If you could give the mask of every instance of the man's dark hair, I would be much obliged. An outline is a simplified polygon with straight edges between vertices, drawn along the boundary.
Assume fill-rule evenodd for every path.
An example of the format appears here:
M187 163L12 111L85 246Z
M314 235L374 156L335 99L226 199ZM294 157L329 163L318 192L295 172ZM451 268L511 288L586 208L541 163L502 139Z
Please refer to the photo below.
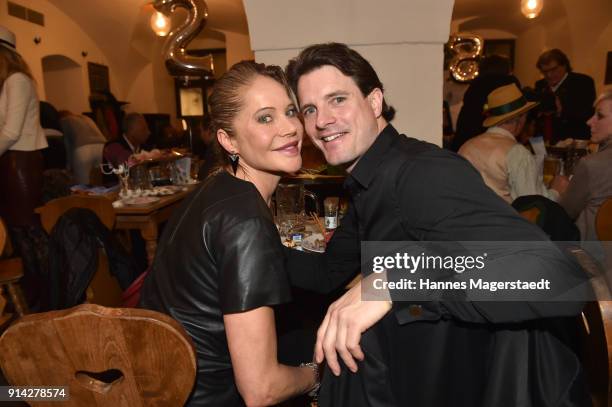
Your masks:
M542 66L555 62L560 65L566 68L567 72L571 72L572 70L569 59L564 52L557 48L555 48L541 54L537 61L536 66L541 72Z
M358 53L344 44L338 43L315 44L306 48L295 58L289 61L286 70L290 85L297 96L297 85L300 77L326 65L332 66L336 68L345 75L352 78L360 90L364 97L368 95L377 87L384 93L383 85L375 71L369 62ZM382 115L385 120L390 121L395 117L395 109L387 104L383 97Z

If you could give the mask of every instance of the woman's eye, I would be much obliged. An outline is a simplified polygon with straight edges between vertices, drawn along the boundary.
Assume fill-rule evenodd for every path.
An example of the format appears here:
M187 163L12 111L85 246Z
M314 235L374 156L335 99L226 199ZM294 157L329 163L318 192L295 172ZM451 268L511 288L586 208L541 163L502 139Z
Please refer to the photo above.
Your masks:
M268 123L272 121L272 116L268 114L260 116L257 119L258 122L264 124L264 123Z
M289 117L295 117L297 114L297 109L294 107L287 109L286 115Z

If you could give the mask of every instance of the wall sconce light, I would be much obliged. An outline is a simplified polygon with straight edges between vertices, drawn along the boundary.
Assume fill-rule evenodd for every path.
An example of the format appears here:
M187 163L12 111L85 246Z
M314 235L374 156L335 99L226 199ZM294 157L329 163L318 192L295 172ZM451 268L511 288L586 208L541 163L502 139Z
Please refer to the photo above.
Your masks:
M42 41L40 36L35 36L33 39L34 43L37 45Z
M543 8L543 0L521 0L521 11L524 16L529 19L535 18L539 15Z
M162 37L168 35L170 28L170 18L160 12L156 11L151 17L150 22L151 28L155 33L157 35Z
M82 51L81 54L83 58L84 56L84 58L88 56L88 52L86 51Z

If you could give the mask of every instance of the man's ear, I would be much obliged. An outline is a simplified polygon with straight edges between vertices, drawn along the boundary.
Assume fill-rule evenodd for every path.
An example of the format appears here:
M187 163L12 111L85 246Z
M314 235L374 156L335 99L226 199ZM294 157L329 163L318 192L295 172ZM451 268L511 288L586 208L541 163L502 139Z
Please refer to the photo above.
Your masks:
M384 95L380 88L374 88L367 97L369 103L373 111L376 118L379 118L382 114Z
M227 152L230 154L239 154L239 152L236 147L235 147L232 139L227 132L223 129L218 129L217 132L217 138L220 144L223 148Z

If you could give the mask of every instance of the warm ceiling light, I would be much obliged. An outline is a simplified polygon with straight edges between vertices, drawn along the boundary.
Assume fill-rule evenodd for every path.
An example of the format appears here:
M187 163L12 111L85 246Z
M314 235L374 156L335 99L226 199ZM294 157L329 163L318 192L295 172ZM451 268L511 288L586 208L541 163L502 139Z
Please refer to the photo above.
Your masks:
M150 24L152 29L156 35L161 36L165 36L169 34L170 28L170 18L160 12L155 12L152 16L150 20Z
M531 19L535 18L539 15L542 10L543 6L543 0L521 0L521 11L525 17Z

